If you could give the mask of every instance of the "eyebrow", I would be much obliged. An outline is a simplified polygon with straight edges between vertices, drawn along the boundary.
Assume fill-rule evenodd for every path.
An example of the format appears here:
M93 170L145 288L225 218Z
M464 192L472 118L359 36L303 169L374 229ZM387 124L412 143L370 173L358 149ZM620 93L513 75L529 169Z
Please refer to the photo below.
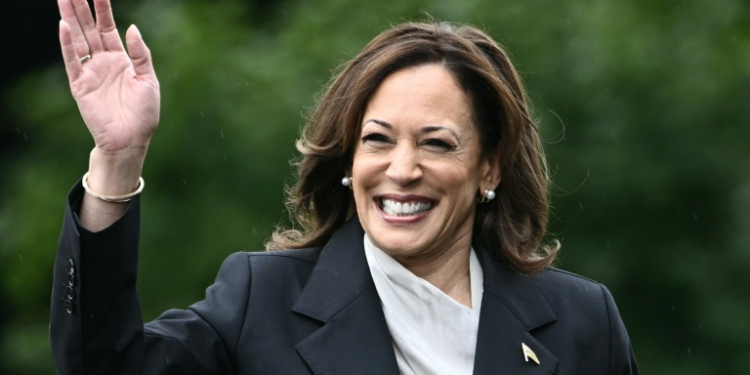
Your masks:
M456 131L450 128L441 126L426 126L421 129L422 133L429 133L438 131L443 130L447 131L453 134L457 139L461 139ZM392 129L393 127L391 124L385 121L377 119L367 119L362 125L372 122L388 129Z
M372 122L379 125L389 129L392 129L392 125L389 123L385 121L376 119L368 119L363 123L363 127L366 123Z

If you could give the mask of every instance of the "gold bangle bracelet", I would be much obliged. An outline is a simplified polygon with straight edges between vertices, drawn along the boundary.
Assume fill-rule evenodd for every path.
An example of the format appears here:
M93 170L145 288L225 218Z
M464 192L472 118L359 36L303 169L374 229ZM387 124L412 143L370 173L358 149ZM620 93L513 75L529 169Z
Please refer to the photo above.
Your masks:
M108 202L121 203L130 201L134 197L142 192L144 188L145 184L144 180L141 176L139 179L139 183L138 187L135 191L128 194L117 196L109 196L100 194L93 191L88 185L87 180L89 176L89 171L82 177L82 184L85 191L90 195L101 200Z

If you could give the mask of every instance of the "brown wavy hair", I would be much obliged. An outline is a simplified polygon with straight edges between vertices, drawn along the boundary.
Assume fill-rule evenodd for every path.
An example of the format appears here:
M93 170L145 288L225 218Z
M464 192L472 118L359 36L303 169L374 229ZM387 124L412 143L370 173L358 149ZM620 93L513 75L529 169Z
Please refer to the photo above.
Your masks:
M501 182L496 191L496 199L477 206L473 241L480 241L494 257L519 272L532 273L551 265L558 252L560 243L543 244L549 213L548 189L549 175L537 125L532 118L520 77L503 48L488 35L474 27L442 23L406 23L390 28L376 37L354 58L340 67L312 112L296 146L303 156L297 163L298 181L288 192L288 209L302 229L278 229L265 247L272 249L301 248L323 246L342 225L356 213L353 197L341 181L352 161L355 146L360 133L362 117L369 100L381 82L390 74L401 69L428 64L439 64L451 72L472 101L473 116L481 135L481 150L483 157L499 157Z

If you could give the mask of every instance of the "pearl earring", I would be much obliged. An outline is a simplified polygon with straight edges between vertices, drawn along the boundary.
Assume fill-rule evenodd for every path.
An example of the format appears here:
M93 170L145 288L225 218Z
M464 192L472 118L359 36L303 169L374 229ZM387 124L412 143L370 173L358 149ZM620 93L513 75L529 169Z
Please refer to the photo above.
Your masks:
M342 178L341 183L344 186L352 188L351 187L352 181L352 177L348 177L348 176Z
M496 196L495 192L496 191L487 189L488 190L484 190L484 196L487 201L493 200Z
M486 203L492 200L496 197L495 191L493 190L488 189L484 190L480 198L477 199L478 203Z

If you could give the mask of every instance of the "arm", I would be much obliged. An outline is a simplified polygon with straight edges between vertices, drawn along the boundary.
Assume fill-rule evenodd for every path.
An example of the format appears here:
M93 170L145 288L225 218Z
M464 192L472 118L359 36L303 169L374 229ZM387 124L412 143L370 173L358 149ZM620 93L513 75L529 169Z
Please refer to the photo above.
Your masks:
M124 47L116 28L109 0L95 0L96 22L86 0L57 0L61 16L60 27L60 43L71 90L85 123L95 142L95 146L90 155L88 185L98 194L113 196L124 195L135 190L142 170L149 143L159 121L160 101L159 84L154 71L150 52L136 27L131 25L126 34L127 52ZM81 204L80 217L83 226L93 231L99 231L109 226L126 211L127 204L107 202L85 195Z
M138 297L135 290L138 251L139 199L124 203L106 202L84 193L79 184L70 195L57 256L52 297L50 337L54 360L61 374L228 373L227 355L195 346L196 337L205 342L223 343L223 337L211 327L232 325L218 323L225 319L223 315L197 314L191 309L184 313L193 318L165 320L163 334L144 334ZM84 121L95 142L90 158L88 183L91 189L102 195L119 196L135 190L144 162L150 140L158 124L160 105L159 85L152 65L150 53L137 28L131 25L126 34L127 52L117 32L109 0L94 0L96 21L86 0L58 0L60 15L60 43L71 90ZM212 297L202 304L210 311L228 314L224 309L235 307L216 302L216 311L212 301L225 301ZM242 291L241 287L225 289L224 291ZM223 296L222 292L213 292L212 296ZM171 356L171 361L165 365L163 360Z
M639 373L635 357L630 340L613 298L607 288L601 285L607 311L609 323L610 341L610 369L609 373L613 375L638 375Z
M137 197L128 204L124 204L124 216L105 230L93 233L81 226L74 211L75 206L80 203L84 191L79 183L69 194L55 266L51 308L50 338L53 357L60 374L105 374L105 368L115 368L111 365L117 357L127 362L141 364L142 348L137 346L138 336L143 334L139 302L135 290L137 259L139 201Z
M81 226L73 209L84 193L79 183L70 194L55 265L52 299L50 335L53 358L60 374L139 374L236 374L236 345L242 331L250 287L250 267L246 254L239 253L229 257L223 264L214 284L207 290L206 299L185 310L170 310L156 320L143 326L139 301L136 291L138 231L139 227L139 198L125 205L124 215L104 230L94 233Z

